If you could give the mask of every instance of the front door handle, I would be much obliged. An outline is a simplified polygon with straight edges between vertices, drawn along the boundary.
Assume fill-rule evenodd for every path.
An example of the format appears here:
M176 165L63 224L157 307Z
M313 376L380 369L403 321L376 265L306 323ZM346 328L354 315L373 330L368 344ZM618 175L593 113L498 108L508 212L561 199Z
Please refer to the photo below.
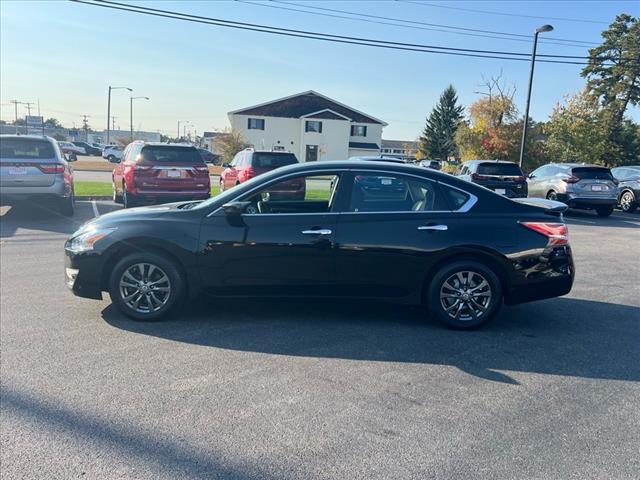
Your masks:
M445 231L449 230L447 225L439 224L430 224L428 225L420 226L417 228L418 230L439 231Z
M332 234L332 230L328 229L315 229L313 230L305 230L301 232L302 234L309 235L330 235Z

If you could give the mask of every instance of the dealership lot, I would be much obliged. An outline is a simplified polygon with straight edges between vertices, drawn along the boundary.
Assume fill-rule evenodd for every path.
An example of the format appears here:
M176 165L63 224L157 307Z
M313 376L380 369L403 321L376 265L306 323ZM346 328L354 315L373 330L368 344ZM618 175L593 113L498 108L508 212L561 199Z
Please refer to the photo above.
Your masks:
M497 319L479 332L453 332L423 317L419 309L354 302L316 301L208 301L191 305L171 321L147 324L127 320L107 303L75 298L64 288L62 243L85 220L117 208L112 202L78 202L78 211L71 220L42 208L2 207L0 220L2 436L2 478L404 478L634 478L640 469L637 450L640 439L640 215L615 214L605 220L589 212L572 212L567 216L577 269L576 285L567 297L503 309Z

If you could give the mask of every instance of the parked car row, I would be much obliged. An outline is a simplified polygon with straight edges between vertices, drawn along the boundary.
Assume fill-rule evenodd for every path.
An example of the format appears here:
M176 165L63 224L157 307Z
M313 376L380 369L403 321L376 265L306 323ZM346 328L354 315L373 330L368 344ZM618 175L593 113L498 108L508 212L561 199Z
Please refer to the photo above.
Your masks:
M611 215L615 207L619 206L624 212L632 212L637 209L640 192L640 166L617 167L612 170L603 166L574 163L558 163L541 166L526 177L518 165L510 161L472 160L463 163L454 175L470 182L478 184L511 198L542 198L564 202L571 208L593 210L600 216L605 217Z

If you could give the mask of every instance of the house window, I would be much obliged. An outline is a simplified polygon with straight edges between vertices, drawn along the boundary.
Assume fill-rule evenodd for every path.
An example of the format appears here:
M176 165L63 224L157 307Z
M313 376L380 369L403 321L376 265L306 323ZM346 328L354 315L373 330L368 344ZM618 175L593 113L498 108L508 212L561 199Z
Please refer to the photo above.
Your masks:
M367 137L367 128L366 126L358 125L352 125L351 128L351 136Z
M320 121L306 121L305 124L305 132L309 132L322 133L322 122Z
M264 130L265 128L265 120L263 119L249 118L248 121L248 129L253 129Z

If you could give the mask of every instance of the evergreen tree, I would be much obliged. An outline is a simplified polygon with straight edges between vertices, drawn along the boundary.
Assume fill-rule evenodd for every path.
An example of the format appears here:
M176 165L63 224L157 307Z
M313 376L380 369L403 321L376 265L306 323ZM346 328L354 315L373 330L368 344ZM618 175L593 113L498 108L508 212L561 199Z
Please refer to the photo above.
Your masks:
M463 115L464 110L462 106L457 105L458 100L454 87L450 84L440 96L439 103L435 106L426 122L422 136L420 138L420 152L426 158L438 159L444 161L450 156L455 154L457 149L455 141L456 132Z

